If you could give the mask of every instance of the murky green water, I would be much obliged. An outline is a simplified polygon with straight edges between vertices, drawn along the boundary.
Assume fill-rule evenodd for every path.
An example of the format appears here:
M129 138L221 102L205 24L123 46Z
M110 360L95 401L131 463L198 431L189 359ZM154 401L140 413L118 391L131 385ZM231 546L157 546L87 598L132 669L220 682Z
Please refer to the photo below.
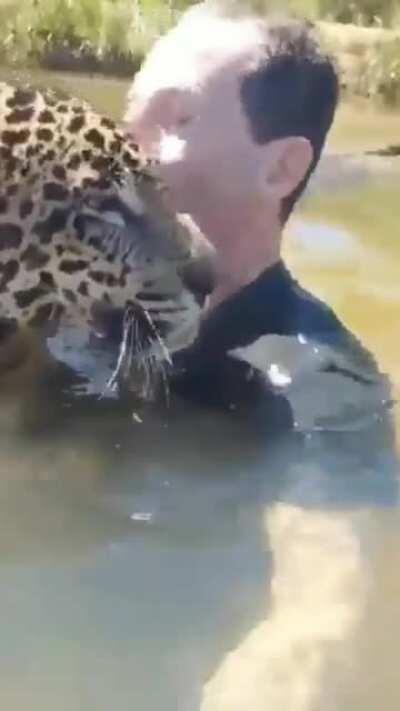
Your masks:
M114 406L68 408L55 414L45 396L32 390L18 407L12 392L24 390L32 375L23 369L14 382L2 381L0 483L0 707L6 711L126 711L273 711L284 706L290 711L397 711L400 706L397 641L400 631L399 516L396 506L385 499L386 471L397 457L375 426L341 434L312 433L305 451L293 436L266 444L257 435L214 412L190 410L142 423L131 421ZM310 198L289 227L285 249L288 262L303 283L324 298L372 351L398 391L400 387L399 345L400 337L399 243L396 174L375 169L367 180L356 177ZM118 117L126 85L109 80L42 76L43 84L55 80ZM28 422L42 421L40 432L23 435L13 424L24 419ZM340 141L349 116L346 108L337 135ZM395 408L397 434L400 426L399 408ZM364 119L356 114L355 127Z

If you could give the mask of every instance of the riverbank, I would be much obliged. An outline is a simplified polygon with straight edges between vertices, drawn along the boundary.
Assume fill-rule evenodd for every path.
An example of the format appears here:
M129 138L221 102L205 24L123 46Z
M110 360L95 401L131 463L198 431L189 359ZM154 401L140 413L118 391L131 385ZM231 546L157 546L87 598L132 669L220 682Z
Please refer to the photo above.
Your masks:
M92 73L118 77L132 77L154 40L176 22L181 9L187 2L162 2L156 0L146 3L130 0L66 0L24 0L24 4L11 0L0 0L0 63L4 66L18 68L39 68L57 71ZM336 59L343 91L347 96L360 96L388 106L400 106L400 30L377 27L364 27L353 24L316 20L315 25L323 44ZM307 15L307 2L302 13Z

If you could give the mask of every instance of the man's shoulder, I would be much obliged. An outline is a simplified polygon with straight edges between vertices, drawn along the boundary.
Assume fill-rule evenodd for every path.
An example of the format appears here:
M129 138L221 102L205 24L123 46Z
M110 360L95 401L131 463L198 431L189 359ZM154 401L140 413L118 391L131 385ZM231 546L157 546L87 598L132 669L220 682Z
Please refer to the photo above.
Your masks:
M272 340L282 339L295 345L295 350L309 352L302 347L312 343L313 353L335 353L336 357L357 369L362 369L372 375L378 371L376 361L362 343L340 320L331 307L302 287L292 276L281 260L265 271L255 280L218 306L204 322L196 343L187 351L193 361L197 359L199 363L212 361L233 353L253 353Z
M231 373L230 388L235 381L235 372L242 383L249 383L255 377L259 388L287 399L292 409L294 422L302 429L331 428L367 421L376 416L391 398L389 384L379 371L376 361L355 335L341 322L332 309L298 284L281 261L271 269L265 271L258 279L216 310L205 323L197 343L187 354L186 366L200 377L201 372L207 382L206 372L212 373L215 380L217 371L226 384L226 371ZM242 385L240 392L244 394L251 385Z

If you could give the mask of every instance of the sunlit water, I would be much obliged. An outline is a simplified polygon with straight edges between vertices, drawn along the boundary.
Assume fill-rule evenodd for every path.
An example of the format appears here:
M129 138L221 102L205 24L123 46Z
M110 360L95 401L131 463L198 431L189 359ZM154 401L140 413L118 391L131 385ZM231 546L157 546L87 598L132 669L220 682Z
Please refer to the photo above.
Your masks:
M2 380L0 485L0 708L6 711L140 711L349 711L399 710L398 641L400 630L399 515L394 501L388 506L384 468L395 455L373 429L327 436L322 432L311 434L304 449L293 435L267 444L216 412L189 410L149 422L132 419L114 405L65 408L61 415L51 410L51 399L26 388L32 373L23 371L13 382ZM326 300L376 355L382 370L390 375L396 396L400 383L399 347L400 337L399 240L384 216L397 213L395 172L385 171L387 204L382 206L382 181L352 180L341 193L338 181L306 203L289 227L285 250L288 263L304 284ZM118 116L125 84L59 77L58 81ZM368 206L368 230L362 229L366 202ZM15 401L14 391L25 391L25 399ZM28 423L25 435L14 423ZM395 408L396 429L400 426L399 411Z

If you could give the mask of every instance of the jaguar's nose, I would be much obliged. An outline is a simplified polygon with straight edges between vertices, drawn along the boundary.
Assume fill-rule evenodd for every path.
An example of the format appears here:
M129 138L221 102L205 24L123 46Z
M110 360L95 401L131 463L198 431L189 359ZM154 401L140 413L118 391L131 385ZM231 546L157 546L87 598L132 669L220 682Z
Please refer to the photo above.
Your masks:
M196 301L201 307L204 305L206 298L214 289L216 285L216 275L213 254L208 252L192 259L183 266L181 272L181 277L184 285L193 295Z

